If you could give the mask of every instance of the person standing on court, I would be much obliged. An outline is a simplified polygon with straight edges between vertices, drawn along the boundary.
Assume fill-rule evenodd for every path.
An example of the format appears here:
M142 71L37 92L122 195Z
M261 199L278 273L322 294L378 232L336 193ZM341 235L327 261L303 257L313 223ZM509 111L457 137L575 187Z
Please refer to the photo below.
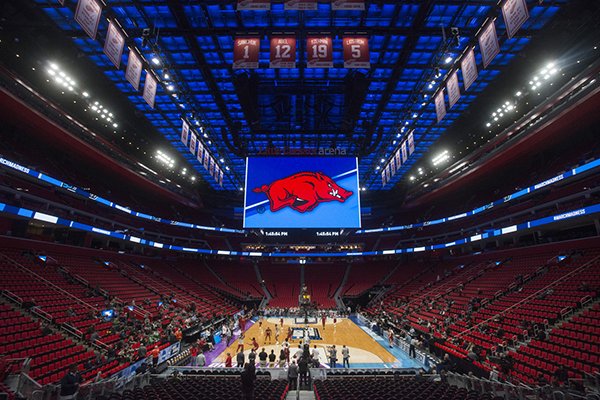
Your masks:
M240 368L244 367L245 360L245 356L242 349L242 351L237 352L236 359L237 363L237 367Z
M288 373L289 389L292 390L296 390L297 386L298 374L298 367L295 362L294 359L290 364L288 368Z
M335 345L331 345L333 346L330 349L329 360L330 358L330 368L336 368L337 355L337 351Z
M345 368L349 368L349 359L350 355L349 352L349 348L344 345L343 346L342 350L343 362L343 367Z

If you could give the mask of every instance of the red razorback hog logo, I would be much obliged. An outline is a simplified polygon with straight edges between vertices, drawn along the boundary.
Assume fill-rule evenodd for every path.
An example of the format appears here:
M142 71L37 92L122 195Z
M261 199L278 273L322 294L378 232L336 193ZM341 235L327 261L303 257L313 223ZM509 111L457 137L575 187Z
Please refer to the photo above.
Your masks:
M274 212L288 206L297 211L303 213L311 211L323 202L338 201L343 203L348 198L353 195L352 191L345 190L338 185L329 177L319 172L300 172L288 177L273 182L269 185L264 185L259 188L252 190L257 193L265 193L270 201L270 211Z

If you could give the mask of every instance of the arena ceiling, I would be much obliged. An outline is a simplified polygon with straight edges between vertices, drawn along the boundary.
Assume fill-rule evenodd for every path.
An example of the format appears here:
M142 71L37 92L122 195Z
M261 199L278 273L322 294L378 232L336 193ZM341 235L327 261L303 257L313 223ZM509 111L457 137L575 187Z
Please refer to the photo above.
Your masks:
M498 0L480 0L366 1L366 11L333 11L329 1L319 1L317 11L286 11L282 0L272 0L271 11L236 11L236 1L106 0L96 40L90 38L74 19L76 0L67 0L62 7L57 0L30 0L47 15L130 101L214 189L221 189L180 140L182 116L205 127L204 143L221 162L225 173L223 190L237 190L243 186L246 156L260 153L269 147L299 149L337 148L358 156L361 182L369 190L387 190L393 187L428 150L431 146L502 72L558 12L567 0L528 1L530 18L512 39L507 38ZM475 51L480 76L440 123L437 123L432 97L448 72L458 67L459 56L469 47L476 45L476 35L488 18L495 18L501 49L488 68L483 70L480 52ZM125 79L126 50L118 70L103 52L108 17L116 19L128 35L126 45L137 47L145 57L145 64L162 79L153 110ZM298 44L295 69L269 69L269 38L280 31L295 36ZM342 35L361 33L369 38L371 69L347 69L343 67ZM259 69L232 70L234 37L250 33L258 34L261 40ZM414 131L416 150L388 185L382 187L379 171L381 160L388 158L409 131ZM333 38L333 68L306 68L306 37L315 33L325 33ZM142 39L145 28L151 30L148 40Z

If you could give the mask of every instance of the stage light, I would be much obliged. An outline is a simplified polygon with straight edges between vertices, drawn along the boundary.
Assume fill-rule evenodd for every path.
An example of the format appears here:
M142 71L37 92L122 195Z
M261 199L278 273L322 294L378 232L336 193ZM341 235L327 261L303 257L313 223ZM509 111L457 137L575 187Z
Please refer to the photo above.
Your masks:
M196 179L195 175L194 177L193 175L191 178L192 181L195 181Z
M521 91L517 91L515 95L518 97L519 97L523 94L522 93Z
M170 84L167 86L167 90L172 91L176 90L175 89L174 85Z
M437 166L449 160L450 156L448 150L444 150L444 151L435 156L432 160L433 165L436 166Z
M452 62L453 58L451 56L447 56L445 60L444 59L445 64L450 64L448 63Z
M486 125L486 127L490 127L491 125L492 124L488 122Z
M414 181L416 179L415 176L411 176L409 177L410 181Z
M85 90L82 94L84 98L85 96L85 98L89 97L88 91L87 93Z
M222 158L221 157L219 161L222 163L223 163L226 161Z
M153 57L152 59L152 63L156 65L160 65L160 59L156 57Z

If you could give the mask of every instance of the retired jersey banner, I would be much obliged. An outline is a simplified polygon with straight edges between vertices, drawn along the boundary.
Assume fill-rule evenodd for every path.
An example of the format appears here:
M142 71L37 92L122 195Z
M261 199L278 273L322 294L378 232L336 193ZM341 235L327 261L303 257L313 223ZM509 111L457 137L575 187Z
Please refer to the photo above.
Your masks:
M142 62L138 55L137 55L133 49L130 49L129 53L128 62L125 75L126 78L132 85L136 90L139 90L139 84L141 76L142 68Z
M344 66L346 68L370 68L370 57L368 39L365 37L343 37L343 44Z
M400 149L398 149L395 154L394 157L395 157L395 161L397 170L398 170L401 168L402 164Z
M483 67L486 68L500 51L495 25L492 20L482 32L479 37L479 42L481 54L482 55Z
M219 172L219 178L218 182L221 187L223 186L223 183L224 173L222 169L220 169Z
M199 163L202 164L203 160L204 147L202 143L203 142L198 141L198 145L197 149L196 158Z
M386 177L385 170L386 169L382 170L381 174L382 182L382 186L385 186L387 182L386 181Z
M146 78L143 93L143 97L147 104L153 109L155 104L155 99L157 88L157 80L150 71L146 71Z
M192 154L196 154L196 148L198 140L196 136L193 132L190 136L190 138L189 149Z
M502 11L507 33L509 39L513 37L523 24L525 22L529 19L529 13L527 5L526 0L506 0L502 7Z
M271 6L270 0L237 0L237 10L270 10Z
M182 128L181 137L181 141L186 147L188 143L189 131L189 127L188 123L184 120L183 119Z
M209 153L207 149L205 147L203 163L204 168L208 171L209 167L209 161L211 158Z
M365 1L363 0L332 0L332 10L365 10Z
M285 0L284 6L284 10L317 10L318 8L317 0Z
M233 69L258 69L259 63L260 37L237 37L234 42L234 48L233 53L234 57L233 65Z
M445 117L446 113L446 109L444 97L444 89L441 89L437 94L434 99L436 115L437 117L437 122L439 122Z
M409 156L413 154L415 150L415 145L413 132L411 132L408 136L407 140L408 144L408 146Z
M405 163L408 159L409 156L408 151L408 147L406 139L402 144L401 147L402 162Z
M324 37L307 37L307 68L333 68L332 41L331 37L322 36Z
M114 65L119 69L123 50L125 42L125 38L115 22L111 20L109 23L105 42L104 47L104 52Z
M473 49L470 49L465 55L461 61L461 71L463 79L464 89L466 91L478 77L478 72L477 68Z
M449 108L452 108L454 104L458 101L461 95L458 80L457 71L454 71L450 76L446 84L446 89L448 93L449 104Z
M270 68L296 68L296 37L272 37L270 44Z
M94 40L96 37L98 26L101 17L102 7L99 1L95 0L78 0L74 18L88 35Z

